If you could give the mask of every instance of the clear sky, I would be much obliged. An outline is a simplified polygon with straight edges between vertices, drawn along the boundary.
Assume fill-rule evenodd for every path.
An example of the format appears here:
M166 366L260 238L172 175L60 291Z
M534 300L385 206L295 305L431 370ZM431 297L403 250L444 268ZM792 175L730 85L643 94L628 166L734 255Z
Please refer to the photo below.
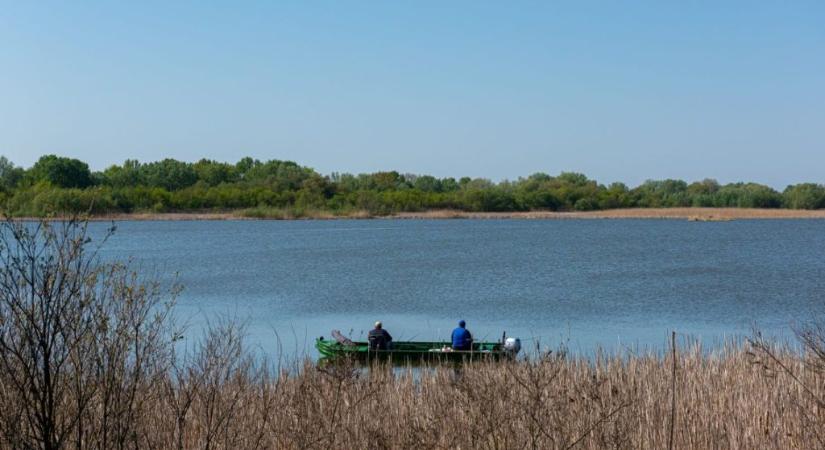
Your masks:
M717 179L723 182L751 180L779 187L802 181L825 182L825 1L586 2L381 1L212 2L202 1L63 2L0 0L0 152L18 165L29 166L40 154L53 153L84 159L96 170L132 157L145 162L170 157L193 161L203 157L232 162L244 155L293 160L324 173L388 170L444 176L478 176L499 180L537 172L581 171L602 182L621 181L634 185L648 178Z

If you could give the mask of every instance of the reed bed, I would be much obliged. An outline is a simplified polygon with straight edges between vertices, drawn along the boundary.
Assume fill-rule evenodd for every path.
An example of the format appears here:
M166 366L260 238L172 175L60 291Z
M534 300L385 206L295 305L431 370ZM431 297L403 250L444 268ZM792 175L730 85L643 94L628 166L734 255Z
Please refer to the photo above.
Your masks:
M96 214L88 218L95 221L126 220L166 220L170 221L191 220L248 220L261 219L265 220L386 219L545 219L661 219L707 221L781 219L825 219L825 210L804 210L782 209L678 207L664 208L626 208L592 211L576 211L562 212L558 211L474 212L451 209L438 209L415 212L405 212L378 214L359 209L337 211L268 207L249 208L223 211L157 212L140 211L129 213L118 213ZM53 220L65 220L73 216L49 216ZM38 221L40 217L28 217L27 220Z
M388 217L403 219L565 219L676 219L710 221L721 220L782 219L825 219L825 210L809 210L742 208L670 207L668 208L625 208L591 211L545 211L503 212L473 212L453 210L431 210L419 212L401 212Z
M68 395L61 401L62 417L79 419L60 446L80 448L319 448L485 448L494 449L530 448L669 449L672 425L673 448L805 449L821 447L820 435L825 419L816 399L825 397L821 373L811 369L798 353L774 351L775 361L743 345L708 354L697 347L678 352L674 379L672 356L601 356L591 359L554 356L510 362L395 369L378 365L365 370L346 362L319 366L308 361L290 370L268 368L233 344L220 341L236 334L222 330L214 335L188 363L132 385L133 393L118 392L99 385L80 417L74 416L78 399ZM5 394L0 400L4 433L0 448L26 447L24 438L37 432L18 429L20 400ZM675 385L675 411L670 407ZM118 399L104 398L106 392Z
M235 211L234 216L236 218L277 220L299 220L303 219L322 220L339 219L343 218L348 219L359 219L374 218L378 216L363 210L346 210L336 211L317 209L287 208L265 207L256 207Z

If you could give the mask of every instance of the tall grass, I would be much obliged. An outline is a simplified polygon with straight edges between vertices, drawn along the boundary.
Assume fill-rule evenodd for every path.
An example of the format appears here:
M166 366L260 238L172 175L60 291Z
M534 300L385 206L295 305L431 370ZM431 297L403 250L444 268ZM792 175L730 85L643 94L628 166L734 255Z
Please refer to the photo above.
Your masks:
M236 217L255 219L289 220L300 219L324 219L347 218L355 218L353 219L376 217L363 210L339 210L333 211L329 210L311 209L294 207L286 208L260 206L258 207L243 209L235 212Z
M668 356L603 356L593 359L555 357L499 363L473 363L457 369L451 366L395 370L379 365L363 371L347 363L318 366L306 360L300 368L277 370L258 361L245 351L237 329L230 324L210 330L196 352L153 379L142 380L137 387L138 404L132 405L128 415L104 417L102 393L96 394L82 414L83 432L74 429L62 446L81 448L484 448L594 448L668 449L671 411L672 359ZM711 355L696 348L681 350L676 357L674 448L813 448L821 446L819 433L825 423L815 397L825 393L822 375L807 368L804 359L796 353L773 351L782 364L814 390L810 393L744 345ZM37 441L18 441L7 428L21 423L5 415L2 448L24 447ZM5 394L0 401L1 411L12 411L19 400ZM70 416L76 399L70 394L59 402ZM26 437L32 430L16 430Z

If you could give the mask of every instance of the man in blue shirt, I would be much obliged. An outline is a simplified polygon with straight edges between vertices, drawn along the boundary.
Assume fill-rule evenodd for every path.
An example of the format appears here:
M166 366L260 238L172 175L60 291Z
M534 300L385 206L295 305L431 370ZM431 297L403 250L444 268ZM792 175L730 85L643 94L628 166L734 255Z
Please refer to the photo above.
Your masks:
M465 328L466 324L464 320L460 320L457 328L454 329L452 333L452 346L453 350L471 350L472 342L472 336L470 332Z

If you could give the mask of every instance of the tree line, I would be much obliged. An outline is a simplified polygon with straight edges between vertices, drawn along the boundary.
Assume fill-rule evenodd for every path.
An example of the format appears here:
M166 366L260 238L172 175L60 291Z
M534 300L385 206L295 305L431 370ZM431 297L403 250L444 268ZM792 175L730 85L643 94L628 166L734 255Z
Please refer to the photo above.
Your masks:
M246 157L234 164L204 159L193 163L169 159L145 163L130 159L101 171L91 171L87 163L71 158L45 154L29 169L16 166L5 157L0 157L0 204L10 216L46 216L50 214L219 211L268 208L294 211L296 216L309 211L327 211L334 214L346 214L361 211L374 215L441 209L486 212L540 211L582 211L624 208L673 207L719 207L825 209L825 185L814 183L802 183L788 186L780 192L768 186L750 182L721 184L712 178L690 183L680 180L650 180L632 188L623 183L601 184L580 173L564 172L554 176L539 172L513 181L496 182L481 178L441 178L388 171L365 174L334 173L325 175L291 161L273 160L264 161Z

